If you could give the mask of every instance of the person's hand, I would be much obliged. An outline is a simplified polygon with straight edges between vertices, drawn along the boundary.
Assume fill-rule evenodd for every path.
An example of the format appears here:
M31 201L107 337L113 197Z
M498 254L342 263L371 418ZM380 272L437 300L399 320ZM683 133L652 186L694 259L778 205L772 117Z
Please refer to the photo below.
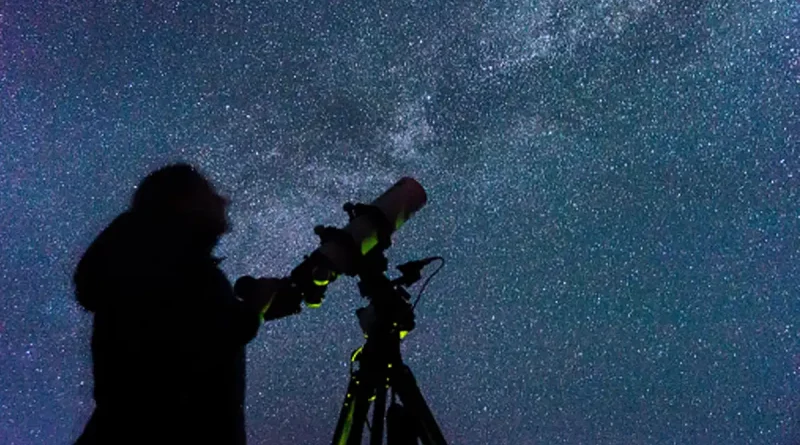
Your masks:
M257 279L250 276L245 276L238 279L235 284L234 289L236 296L242 300L244 304L260 314L263 318L264 314L268 309L275 296L279 291L284 283L282 279L269 277L264 277Z

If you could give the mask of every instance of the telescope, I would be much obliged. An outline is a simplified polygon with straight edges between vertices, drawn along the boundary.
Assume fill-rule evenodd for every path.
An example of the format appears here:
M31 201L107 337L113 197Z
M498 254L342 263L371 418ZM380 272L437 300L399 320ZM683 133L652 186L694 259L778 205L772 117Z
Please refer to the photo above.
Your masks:
M403 275L391 281L386 275L388 261L384 253L391 245L391 236L427 203L427 196L423 187L413 178L403 177L370 204L346 203L343 207L350 219L344 228L317 226L313 230L320 239L320 246L291 271L288 277L282 278L269 306L263 316L265 321L300 313L302 304L312 308L321 306L327 287L342 275L359 278L358 285L361 295L369 301L368 306L357 309L356 314L366 342L351 354L350 380L332 441L333 445L361 445L363 429L371 407L373 417L370 429L370 445L383 445L385 420L388 445L412 445L421 440L424 445L447 445L443 435L423 397L410 368L401 360L400 343L415 326L414 311L422 290L413 306L406 288L420 279L422 268L438 259L444 264L444 259L437 256L409 262L396 267ZM235 284L236 295L257 291L257 279L243 276ZM386 405L389 389L392 403L387 412ZM441 266L428 279L422 287L440 270Z

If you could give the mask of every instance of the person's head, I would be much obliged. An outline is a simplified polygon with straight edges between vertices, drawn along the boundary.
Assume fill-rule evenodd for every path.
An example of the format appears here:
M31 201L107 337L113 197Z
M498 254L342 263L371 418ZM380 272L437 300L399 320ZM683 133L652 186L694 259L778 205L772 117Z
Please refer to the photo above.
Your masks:
M228 200L218 194L211 183L193 166L181 163L164 167L148 175L138 186L132 200L131 209L133 213L164 220L175 221L187 225L186 229L214 241L228 230L227 209Z

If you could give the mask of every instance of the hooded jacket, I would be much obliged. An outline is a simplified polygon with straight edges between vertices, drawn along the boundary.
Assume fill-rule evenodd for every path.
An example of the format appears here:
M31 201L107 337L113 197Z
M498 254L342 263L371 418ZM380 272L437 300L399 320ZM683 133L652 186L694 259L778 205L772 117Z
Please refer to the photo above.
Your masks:
M126 212L115 219L93 242L80 261L74 276L76 297L80 305L94 314L92 340L95 410L77 444L172 443L244 444L245 345L256 335L260 322L258 314L235 297L230 283L211 254L212 243L201 240L185 222L159 219Z

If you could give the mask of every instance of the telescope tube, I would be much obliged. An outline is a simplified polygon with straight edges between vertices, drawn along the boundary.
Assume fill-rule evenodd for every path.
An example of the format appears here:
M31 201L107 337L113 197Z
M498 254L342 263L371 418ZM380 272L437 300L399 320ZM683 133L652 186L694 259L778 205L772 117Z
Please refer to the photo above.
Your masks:
M371 203L392 227L392 233L401 227L409 218L427 203L427 196L423 187L415 179L405 176ZM350 221L342 230L353 240L355 246L358 246L362 256L370 252L378 243L378 229L368 215L362 215ZM317 249L329 262L336 273L352 275L356 273L355 266L359 258L353 258L353 252L347 246L343 246L340 242L334 240L325 243Z

